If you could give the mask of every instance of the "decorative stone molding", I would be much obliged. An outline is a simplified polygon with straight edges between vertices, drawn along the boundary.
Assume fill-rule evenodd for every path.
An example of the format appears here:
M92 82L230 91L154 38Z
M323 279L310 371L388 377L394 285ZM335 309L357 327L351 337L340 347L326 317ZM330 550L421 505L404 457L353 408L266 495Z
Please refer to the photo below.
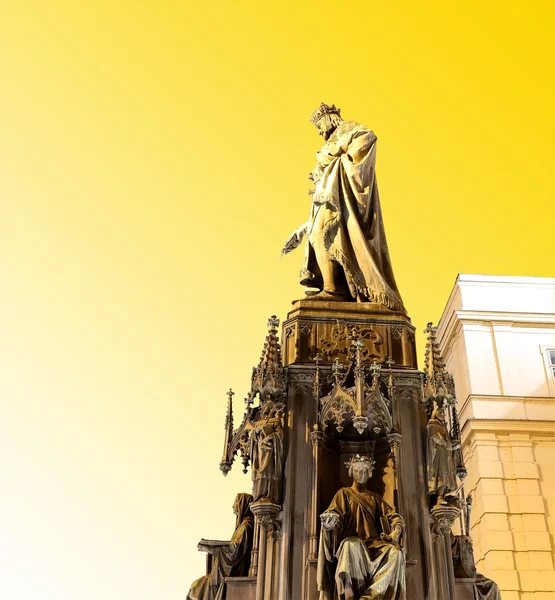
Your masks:
M422 378L419 376L408 376L404 377L402 376L396 375L394 380L396 386L401 387L411 387L415 388L420 389L422 385Z
M281 538L281 520L279 517L281 509L281 505L260 501L252 504L250 508L261 526L273 539L278 540Z
M432 524L432 533L433 537L439 536L443 536L451 531L452 526L459 515L461 511L461 507L457 505L442 505L433 507L430 512Z
M393 452L396 450L400 448L401 441L402 437L401 434L397 433L390 433L387 437L388 442L390 446L391 451Z
M319 431L312 431L309 436L310 441L313 447L321 447L324 435L323 436L323 432Z

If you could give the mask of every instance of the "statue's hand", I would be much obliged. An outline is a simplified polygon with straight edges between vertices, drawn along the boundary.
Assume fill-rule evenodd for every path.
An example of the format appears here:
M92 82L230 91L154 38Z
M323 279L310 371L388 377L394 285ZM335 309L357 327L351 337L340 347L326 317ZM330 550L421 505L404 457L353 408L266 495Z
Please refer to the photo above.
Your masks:
M321 516L321 520L323 528L328 530L332 530L338 525L340 518L338 514L334 513L323 513Z
M396 546L400 547L400 539L402 535L403 531L401 527L395 527L391 533L392 534L381 533L380 537L383 541L394 544Z
M287 254L297 248L301 243L303 239L307 232L308 227L306 223L305 223L289 236L282 249L282 255Z

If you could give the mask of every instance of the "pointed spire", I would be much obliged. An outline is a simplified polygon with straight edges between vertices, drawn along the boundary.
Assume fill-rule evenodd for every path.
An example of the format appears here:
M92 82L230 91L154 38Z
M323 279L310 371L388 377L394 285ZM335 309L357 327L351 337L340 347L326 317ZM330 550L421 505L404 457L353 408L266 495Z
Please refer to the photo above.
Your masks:
M220 464L220 469L223 473L225 477L231 468L231 462L229 459L228 452L229 446L233 433L233 400L232 400L234 393L231 388L227 393L228 398L226 415L225 426L225 431L224 450L221 463Z
M274 314L268 321L268 334L265 341L259 364L253 371L251 394L253 398L258 393L262 402L269 394L274 400L283 397L285 390L284 374L281 355L281 350L277 334L279 324L279 320Z
M451 382L445 366L445 363L440 351L436 336L437 329L430 321L424 331L428 335L425 353L425 369L424 367L425 379L424 396L426 400L436 400L439 406L443 405L444 400L450 400L453 396L450 392Z

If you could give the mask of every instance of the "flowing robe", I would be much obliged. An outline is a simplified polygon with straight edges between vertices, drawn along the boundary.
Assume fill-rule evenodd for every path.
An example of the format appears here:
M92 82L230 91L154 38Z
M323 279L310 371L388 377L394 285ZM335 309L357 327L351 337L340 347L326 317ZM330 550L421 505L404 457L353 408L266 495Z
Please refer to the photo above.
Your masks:
M451 441L445 425L439 420L435 418L431 418L428 423L427 428L427 468L428 490L429 494L436 493L444 494L456 490L455 468L451 446Z
M317 154L317 166L311 174L315 187L307 232L308 239L301 274L301 284L307 286L313 285L317 287L321 277L313 248L318 239L322 239L330 258L341 266L350 295L356 300L380 303L394 310L405 311L395 280L385 236L375 171L377 136L365 126L349 121L340 124Z
M332 600L352 597L357 600L399 600L403 597L405 586L405 559L403 551L394 544L380 540L383 520L387 521L387 525L391 531L396 525L404 525L403 519L377 494L373 492L360 493L350 488L342 488L335 495L327 511L339 515L339 524L332 530L327 530L322 526L319 549L317 580L321 600Z
M225 585L224 578L232 576L247 576L250 564L250 555L252 548L254 525L254 519L249 507L254 498L249 494L238 494L236 499L237 515L236 526L230 542L227 546L223 546L216 549L213 555L211 572L193 582L187 596L187 600L222 600L225 596Z
M279 503L280 497L280 489L283 459L283 430L280 418L263 419L258 422L251 438L251 454L254 501L265 499L272 502Z
M456 536L451 535L451 549L453 558L455 578L468 578L473 579L474 595L474 600L501 600L501 596L498 585L493 581L476 572L472 547L472 543L469 537L460 535Z

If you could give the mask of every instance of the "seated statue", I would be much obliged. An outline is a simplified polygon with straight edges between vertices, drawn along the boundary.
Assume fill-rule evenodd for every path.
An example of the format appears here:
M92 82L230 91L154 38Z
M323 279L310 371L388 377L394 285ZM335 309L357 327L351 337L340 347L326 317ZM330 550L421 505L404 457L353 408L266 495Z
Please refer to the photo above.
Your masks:
M249 494L239 493L236 498L232 508L237 517L235 530L229 543L211 543L202 539L198 549L212 554L212 565L209 573L193 582L185 600L223 600L225 596L225 585L224 578L232 576L247 576L250 564L250 556L252 548L254 518L249 508L254 498Z
M319 548L317 580L321 600L400 600L404 598L405 582L405 554L400 542L404 531L404 520L378 494L367 489L366 485L372 474L375 462L370 457L356 455L347 464L349 475L353 477L352 487L340 489L335 495L327 511L321 515L322 526Z
M469 536L463 535L456 535L451 534L451 547L455 578L473 579L474 597L477 600L501 600L501 596L498 585L492 580L487 578L476 571L473 552L472 542Z

